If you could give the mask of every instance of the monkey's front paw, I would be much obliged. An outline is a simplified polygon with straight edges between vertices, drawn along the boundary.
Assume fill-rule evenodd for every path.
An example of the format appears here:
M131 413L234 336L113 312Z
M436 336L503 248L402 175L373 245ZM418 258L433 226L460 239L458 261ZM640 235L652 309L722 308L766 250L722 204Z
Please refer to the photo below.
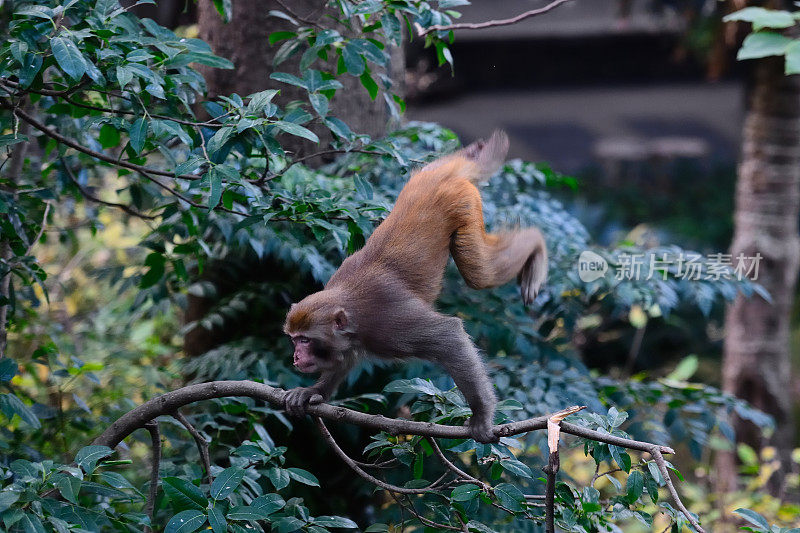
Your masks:
M312 404L317 404L322 403L324 399L314 387L299 387L288 391L287 392L284 399L285 410L292 416L299 417L303 416L306 412L307 405Z
M485 444L499 441L499 437L494 434L493 430L493 426L490 420L482 420L474 416L469 419L468 425L471 437L476 441Z

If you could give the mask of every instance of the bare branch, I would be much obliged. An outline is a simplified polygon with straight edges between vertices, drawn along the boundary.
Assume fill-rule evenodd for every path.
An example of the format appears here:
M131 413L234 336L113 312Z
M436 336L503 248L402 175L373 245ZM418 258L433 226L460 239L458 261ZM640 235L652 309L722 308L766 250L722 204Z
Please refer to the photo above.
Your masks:
M150 420L144 426L150 434L152 443L152 456L151 475L149 492L144 511L149 517L152 526L154 514L154 508L158 490L159 478L159 471L161 455L161 441L158 422L154 420ZM153 532L151 525L144 528L145 533Z
M428 438L427 440L433 449L439 460L449 469L462 479L471 483L474 483L480 486L483 490L488 492L490 487L482 481L466 473L448 459L443 453L434 439Z
M180 411L176 411L172 415L177 421L181 423L194 439L200 455L209 485L212 481L211 476L211 470L208 444L204 438L185 416Z
M61 157L61 161L67 175L85 198L93 202L110 207L117 208L130 215L147 220L153 220L157 218L157 216L147 215L139 212L125 204L107 201L103 200L98 197L93 195L89 190L81 185L78 181L72 170L66 161Z
M318 417L312 417L317 425L325 441L342 460L355 472L361 477L369 482L390 492L401 494L422 494L434 490L433 484L429 486L418 489L410 489L390 484L375 477L360 468L353 459L348 456L339 446L332 436L322 420Z
M660 450L654 450L650 453L663 477L669 492L674 502L680 511L683 513L694 529L700 533L705 533L704 529L699 524L682 502L672 481L665 461Z
M424 36L434 31L447 31L461 29L481 29L485 28L512 25L525 19L544 14L571 0L556 0L541 8L529 10L511 18L492 20L476 23L459 23L448 25L436 25L425 28L417 25L417 32L419 36Z

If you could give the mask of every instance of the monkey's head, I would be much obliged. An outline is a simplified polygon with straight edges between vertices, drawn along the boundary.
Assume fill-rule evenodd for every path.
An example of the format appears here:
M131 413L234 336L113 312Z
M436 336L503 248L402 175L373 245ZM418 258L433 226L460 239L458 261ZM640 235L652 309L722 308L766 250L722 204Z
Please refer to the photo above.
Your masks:
M353 332L349 315L341 303L342 299L330 291L321 291L307 297L298 303L292 304L285 322L284 331L290 337L294 347L294 366L300 371L306 373L318 372L333 368L341 364L350 354L353 348Z

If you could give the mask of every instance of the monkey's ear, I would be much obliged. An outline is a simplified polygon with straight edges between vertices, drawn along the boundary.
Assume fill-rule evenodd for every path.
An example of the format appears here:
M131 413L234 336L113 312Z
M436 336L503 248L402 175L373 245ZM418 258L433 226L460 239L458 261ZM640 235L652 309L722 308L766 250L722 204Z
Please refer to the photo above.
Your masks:
M349 324L349 318L346 312L343 308L338 308L334 313L334 326L336 330L343 331L347 331Z

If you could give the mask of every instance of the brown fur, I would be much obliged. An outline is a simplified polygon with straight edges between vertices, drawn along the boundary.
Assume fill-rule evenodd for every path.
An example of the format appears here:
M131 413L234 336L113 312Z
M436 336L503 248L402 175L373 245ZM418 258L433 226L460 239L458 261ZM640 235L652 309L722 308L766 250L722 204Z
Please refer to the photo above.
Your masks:
M436 313L432 306L440 292L446 263L451 255L467 284L474 288L495 287L519 276L525 303L531 302L546 276L547 254L541 234L534 228L490 234L485 231L480 194L475 184L493 174L503 162L508 145L506 135L497 131L488 141L479 141L456 153L433 162L414 174L398 196L394 209L367 241L364 248L346 259L323 290L292 306L284 329L291 337L305 336L324 342L335 359L343 362L341 367L323 374L316 386L291 392L286 404L290 412L301 413L307 401L329 397L358 354L366 351L381 357L424 357L437 361L447 369L473 409L472 427L475 438L482 441L493 440L490 430L495 401L493 390L476 350L457 319Z

